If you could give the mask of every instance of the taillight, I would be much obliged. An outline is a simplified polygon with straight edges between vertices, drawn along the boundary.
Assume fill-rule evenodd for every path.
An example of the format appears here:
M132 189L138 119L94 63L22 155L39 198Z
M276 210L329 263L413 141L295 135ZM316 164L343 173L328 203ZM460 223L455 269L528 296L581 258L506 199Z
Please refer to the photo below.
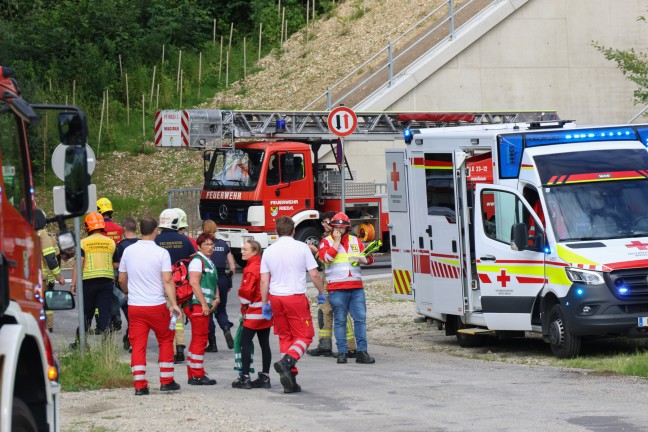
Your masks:
M57 381L59 376L59 371L58 362L54 353L51 341L49 337L49 334L46 328L45 320L41 319L39 322L39 327L43 340L45 347L46 354L48 363L48 367L47 374L50 381Z

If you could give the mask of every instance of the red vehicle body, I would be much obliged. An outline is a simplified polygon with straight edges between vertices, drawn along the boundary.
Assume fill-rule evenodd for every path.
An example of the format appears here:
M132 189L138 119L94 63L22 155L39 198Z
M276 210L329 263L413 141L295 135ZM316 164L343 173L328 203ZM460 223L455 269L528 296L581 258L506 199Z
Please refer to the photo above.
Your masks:
M0 187L0 431L58 431L58 395L60 388L58 380L58 365L45 324L44 307L46 300L50 309L69 309L74 307L73 297L66 291L50 291L47 296L43 295L41 266L42 254L37 231L45 226L46 220L43 212L34 207L34 193L28 136L29 125L37 123L38 117L34 109L76 109L72 107L51 107L30 105L19 96L12 69L0 66L0 160L2 164L2 177ZM80 121L79 125L85 128L85 118L67 114L68 118ZM82 175L79 186L87 182L86 175ZM63 217L59 217L60 226L64 228ZM66 169L73 167L66 164Z

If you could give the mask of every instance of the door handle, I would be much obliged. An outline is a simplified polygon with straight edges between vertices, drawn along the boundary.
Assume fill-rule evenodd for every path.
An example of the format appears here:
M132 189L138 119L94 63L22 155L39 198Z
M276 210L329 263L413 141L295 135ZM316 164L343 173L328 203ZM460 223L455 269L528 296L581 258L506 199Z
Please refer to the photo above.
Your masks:
M495 261L496 259L496 257L492 255L484 255L486 256L481 256L480 259L482 261Z

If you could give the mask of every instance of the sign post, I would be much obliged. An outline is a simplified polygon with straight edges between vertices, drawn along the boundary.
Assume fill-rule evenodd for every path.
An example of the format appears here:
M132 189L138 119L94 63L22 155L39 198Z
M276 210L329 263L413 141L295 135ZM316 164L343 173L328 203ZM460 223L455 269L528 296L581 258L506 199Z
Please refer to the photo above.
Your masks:
M339 137L339 142L337 158L339 162L341 175L341 212L345 213L345 167L346 165L344 155L344 137L353 133L357 126L357 117L354 111L350 108L344 106L340 106L333 109L329 114L327 122L329 129L333 134Z
M81 258L80 237L80 217L74 217L74 233L77 244L75 250L75 262L77 278L77 297L79 306L78 310L79 332L79 345L80 351L84 356L86 353L86 335L85 320L83 304L83 284ZM65 155L68 145L59 144L54 151L51 158L51 162L54 173L61 180L65 180ZM55 214L63 214L66 212L64 187L54 187L54 196ZM96 159L95 154L91 147L86 144L87 162L88 175L92 174L96 166ZM95 185L89 185L90 196L89 203L89 210L96 206L96 189Z

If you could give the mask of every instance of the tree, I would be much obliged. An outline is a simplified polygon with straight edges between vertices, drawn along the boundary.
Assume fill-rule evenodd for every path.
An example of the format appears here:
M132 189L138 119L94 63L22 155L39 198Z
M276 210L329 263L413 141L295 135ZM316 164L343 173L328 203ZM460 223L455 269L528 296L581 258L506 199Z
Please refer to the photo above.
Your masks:
M593 46L603 54L607 60L615 61L618 67L629 80L635 83L638 87L634 92L635 103L640 104L648 104L648 55L644 52L638 52L632 48L628 50L622 50L603 46L597 42L593 42ZM646 18L641 16L637 19L645 22Z

